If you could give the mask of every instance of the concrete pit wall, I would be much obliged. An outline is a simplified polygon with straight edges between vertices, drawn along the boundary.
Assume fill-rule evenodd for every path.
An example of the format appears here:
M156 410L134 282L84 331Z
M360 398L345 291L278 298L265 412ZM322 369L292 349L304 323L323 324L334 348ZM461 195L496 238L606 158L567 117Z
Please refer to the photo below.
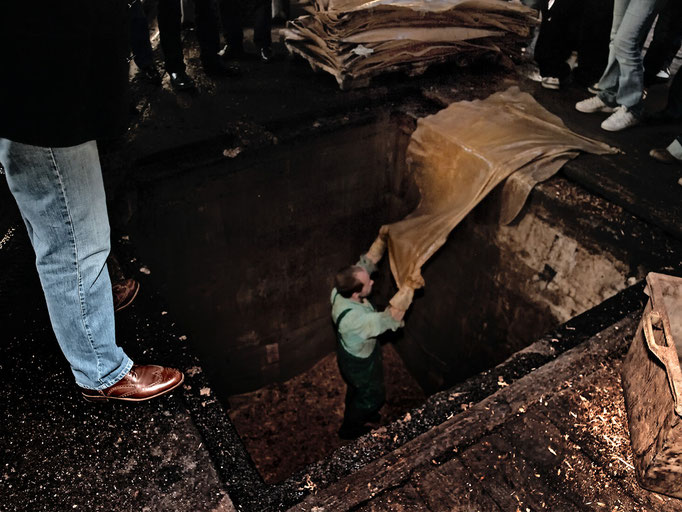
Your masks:
M400 219L415 207L419 197L403 163L412 123L409 119L384 117L361 126L348 127L295 144L248 152L239 157L138 183L133 235L141 256L210 373L217 392L223 396L249 391L303 372L335 347L329 314L329 295L333 273L368 248L381 224ZM499 201L493 193L451 235L449 241L424 269L427 287L417 294L404 334L394 340L407 366L427 392L434 392L498 363L545 332L624 288L636 269L585 234L578 221L553 210L552 201L537 200L548 195L536 192L518 221L501 228L493 217ZM385 262L377 278L375 303L385 304L394 288ZM571 211L583 211L596 199L587 193L581 198L566 181L558 180L559 188L575 200ZM596 232L610 231L607 218L595 220L607 226Z
M395 148L404 148L407 138L394 121L384 117L363 125L343 129L286 147L273 146L244 153L201 168L167 169L165 178L152 171L153 179L144 180L144 172L138 172L132 234L142 261L151 269L151 277L176 315L211 376L216 391L223 396L254 390L273 382L285 380L305 371L336 346L329 314L329 298L333 275L338 268L356 261L360 252L370 246L381 224L400 218L406 211L397 211L392 196L401 195L405 173L399 163L405 161Z
M469 217L452 232L446 244L428 263L423 272L426 283L406 321L404 336L397 349L426 392L433 392L450 386L497 364L562 323L602 302L642 277L643 273L611 253L608 246L600 247L592 240L585 239L574 219L561 217L536 199L545 193L541 191L533 196L519 218L510 226L500 226L494 213L499 207L499 198L493 195L479 205ZM560 178L554 178L552 186L575 192L575 186ZM583 199L600 202L598 198L588 195ZM607 218L596 221L607 223Z

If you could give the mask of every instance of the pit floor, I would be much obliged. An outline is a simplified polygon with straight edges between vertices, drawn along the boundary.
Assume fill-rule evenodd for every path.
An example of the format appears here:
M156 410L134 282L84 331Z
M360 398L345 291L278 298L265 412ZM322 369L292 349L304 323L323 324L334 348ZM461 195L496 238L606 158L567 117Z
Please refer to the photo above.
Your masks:
M230 397L230 418L266 483L278 482L307 465L323 458L340 446L347 443L338 437L337 432L343 418L345 385L338 371L336 356L333 352L321 360L308 371L283 383L273 384L254 392ZM392 345L388 343L382 346L386 392L386 403L381 410L381 423L374 426L379 427L402 417L409 411L423 402L426 397L414 378L407 371L403 362ZM298 449L291 450L292 445Z
M5 189L0 202L0 509L9 511L234 511L230 494L235 484L225 480L246 470L230 460L216 457L220 443L209 443L197 425L209 423L202 411L223 411L224 416L212 425L228 425L225 412L217 405L208 383L201 380L201 369L171 311L167 310L142 273L135 273L143 287L137 302L117 317L121 343L136 358L180 366L189 376L183 391L148 404L101 407L83 403L73 388L68 367L53 340L29 245ZM614 349L616 356L602 354L604 364L575 365L561 378L544 367L533 373L538 397L489 429L491 414L484 416L485 408L501 401L516 405L516 385L501 388L490 400L473 406L411 442L409 447L359 469L359 471L314 492L296 510L682 510L682 502L640 489L635 482L624 427L617 372L622 349ZM502 70L430 70L423 78L387 77L366 90L340 92L331 77L312 73L302 61L285 59L267 65L254 61L243 64L243 77L223 83L201 78L195 48L189 49L189 72L200 77L200 90L197 96L177 95L168 88L135 90L139 113L124 144L103 146L104 177L114 212L111 223L121 221L116 212L117 188L128 179L126 163L230 131L240 134L242 146L293 137L291 125L307 123L312 127L321 116L386 106L407 109L415 101L484 97L514 80L513 73ZM627 154L607 159L579 158L562 173L587 188L681 239L680 167L667 167L647 159L648 149L666 144L679 132L679 126L641 126L620 134L606 134L598 129L598 117L577 115L571 105L588 94L574 85L555 93L521 80L551 110L563 116L575 130L627 149ZM458 429L478 424L478 434L458 445ZM626 340L633 327L620 329ZM665 95L665 86L650 94ZM131 261L138 270L144 263Z
M364 512L395 511L549 511L670 512L682 510L682 501L645 490L635 480L620 374L623 358L637 326L638 314L633 314L539 369L511 384L501 381L499 392L465 410L426 434L311 497L294 510L355 510Z

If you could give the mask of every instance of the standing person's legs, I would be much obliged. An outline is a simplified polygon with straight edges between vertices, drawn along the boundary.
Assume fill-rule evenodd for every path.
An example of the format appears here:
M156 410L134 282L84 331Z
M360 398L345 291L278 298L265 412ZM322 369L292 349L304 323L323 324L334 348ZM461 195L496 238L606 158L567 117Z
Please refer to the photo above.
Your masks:
M237 56L243 53L243 35L241 5L239 0L219 0L219 5L224 37L228 47L228 52L233 56Z
M682 3L678 0L668 0L660 11L654 29L653 37L650 45L645 55L643 62L645 70L645 80L650 83L655 82L657 73L662 70L667 70L671 64L674 57L679 50L682 43Z
M164 54L165 64L165 68L168 73L180 73L185 71L185 66L183 56L183 51L181 37L181 9L180 0L159 0L158 5L158 22L160 34L160 42Z
M219 57L218 54L220 43L219 16L218 11L217 0L195 0L196 26L198 42L199 42L201 60L204 68L214 66Z
M682 73L678 70L669 88L667 105L665 111L669 116L671 118L682 119Z
M614 0L598 0L584 3L578 26L577 45L578 57L578 68L574 70L574 77L578 83L587 86L597 83L607 64L609 53L609 38L612 21Z
M600 91L598 95L605 104L612 106L616 106L616 97L618 90L618 82L620 74L619 64L616 58L614 43L616 35L625 15L628 6L632 0L614 0L613 16L609 41L609 52L606 67L598 83L598 88Z
M141 69L147 68L153 65L153 52L149 36L149 28L146 16L141 0L133 0L129 5L131 44L135 64Z
M92 141L77 146L64 148L46 148L27 145L0 139L0 160L5 169L9 187L19 207L36 254L36 264L46 301L54 333L80 387L99 390L110 387L127 375L133 363L115 341L114 315L110 281L106 263L110 248L108 216L96 143Z
M254 33L254 43L261 54L261 57L267 60L268 56L263 55L262 50L270 50L272 44L271 35L271 27L272 21L271 8L271 4L270 0L260 0L255 10Z
M578 0L556 0L550 10L545 6L542 10L542 21L539 35L535 50L535 58L539 66L540 74L544 77L553 77L563 80L570 74L571 69L567 61L576 45L576 40L575 36L582 2Z
M657 7L661 0L640 0L630 2L616 33L613 43L614 53L619 68L618 87L615 100L618 104L624 106L636 116L641 116L643 108L642 102L644 89L643 80L644 70L642 62L642 50L644 41L657 13Z

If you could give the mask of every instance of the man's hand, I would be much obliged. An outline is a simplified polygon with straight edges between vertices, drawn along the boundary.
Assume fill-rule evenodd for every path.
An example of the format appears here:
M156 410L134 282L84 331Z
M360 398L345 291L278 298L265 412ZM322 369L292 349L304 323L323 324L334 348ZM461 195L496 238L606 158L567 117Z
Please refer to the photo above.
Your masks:
M386 249L386 242L387 236L379 235L375 240L365 255L365 256L375 264L376 264L380 261L384 254Z
M405 314L405 310L401 310L389 305L387 309L394 320L399 322L403 320Z
M403 286L393 297L389 302L392 308L394 308L403 311L403 313L408 309L411 304L413 297L414 289L408 286Z

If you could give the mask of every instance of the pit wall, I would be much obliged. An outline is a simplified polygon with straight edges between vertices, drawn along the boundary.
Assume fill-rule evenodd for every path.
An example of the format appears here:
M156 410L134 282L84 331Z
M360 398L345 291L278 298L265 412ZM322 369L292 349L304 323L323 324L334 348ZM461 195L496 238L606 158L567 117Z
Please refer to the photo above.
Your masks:
M403 148L408 136L399 129L395 120L385 116L348 127L336 127L329 133L301 139L295 144L277 145L247 150L235 158L225 157L211 164L183 169L140 169L136 176L132 236L142 263L148 266L153 280L182 326L205 366L217 392L223 396L254 390L273 382L286 380L304 371L336 347L330 316L329 298L334 272L344 265L353 264L374 239L381 224L401 218L405 202L393 199L407 196L402 190L404 156L396 148Z
M417 117L408 113L378 114L349 126L335 126L285 144L250 149L195 166L186 153L177 168L137 169L131 233L140 257L203 362L217 393L225 398L288 379L304 371L334 349L335 341L329 314L329 295L335 270L354 261L368 248L382 224L399 220L415 208L420 196L405 165L405 151ZM427 288L417 293L403 333L389 337L420 384L429 393L448 387L498 363L554 327L597 304L659 266L644 243L648 228L616 207L588 193L559 176L537 187L518 219L509 226L498 226L499 199L494 191L452 232L447 243L423 269ZM373 302L381 309L395 290L386 261L377 275Z
M499 209L499 198L494 194L479 205L465 221L452 232L446 244L423 269L426 287L419 293L407 318L404 336L397 346L408 367L428 393L450 386L497 364L556 326L595 306L644 276L642 272L609 251L608 245L601 246L581 235L577 221L551 210L553 198L543 202L537 199L556 186L570 193L577 188L561 178L554 178L551 184L534 193L518 219L510 226L499 226L496 213ZM608 219L591 219L606 224ZM584 200L599 201L587 195ZM578 208L573 215L581 215Z

